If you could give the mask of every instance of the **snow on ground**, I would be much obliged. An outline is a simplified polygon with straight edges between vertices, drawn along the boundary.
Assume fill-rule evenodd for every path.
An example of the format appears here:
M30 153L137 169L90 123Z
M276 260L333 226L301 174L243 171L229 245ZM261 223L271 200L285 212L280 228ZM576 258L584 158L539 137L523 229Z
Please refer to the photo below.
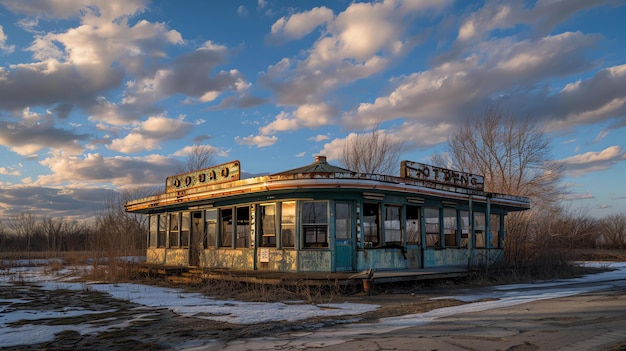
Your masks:
M146 307L146 311L138 311L133 320L150 317L150 308L168 308L180 315L239 324L249 324L276 321L295 321L320 316L356 315L378 309L378 305L348 303L330 304L306 304L295 302L272 303L244 302L232 300L218 300L196 293L189 293L176 289L136 284L75 283L68 280L85 268L74 268L59 271L53 274L45 270L43 266L0 268L0 288L5 288L15 282L33 284L48 291L65 289L75 291L89 289L105 293L116 299L126 300ZM328 345L329 340L365 332L363 328L370 328L371 333L377 334L405 327L428 323L438 318L457 314L505 307L540 300L569 296L618 286L626 288L626 263L584 263L588 265L608 267L613 271L587 275L581 278L540 282L529 284L501 285L485 289L472 289L458 291L455 295L440 297L456 299L470 303L464 305L443 308L423 313L382 319L379 323L368 325L346 325L332 330L313 333L305 339L320 338ZM6 346L38 343L52 340L55 333L69 329L70 326L50 326L24 323L21 327L8 327L11 323L22 320L33 321L49 318L85 315L104 312L85 309L63 309L56 311L23 310L7 308L12 304L28 303L28 296L18 299L0 300L0 345ZM70 327L82 334L101 331L105 327L85 324ZM586 282L597 283L589 286L572 285ZM486 298L490 301L480 301Z
M54 273L47 272L43 266L32 266L26 267L14 266L7 269L0 269L0 289L17 282L22 285L33 284L46 291L63 290L77 291L86 289L105 293L116 299L124 300L151 308L169 308L178 315L215 320L237 324L250 324L277 321L294 321L317 317L326 317L361 314L378 309L379 305L347 303L309 304L296 301L275 303L245 302L233 300L217 300L201 294L185 292L177 289L128 283L111 284L97 283L79 283L68 281L76 277L78 273L87 269L87 267L64 269ZM54 334L67 329L75 330L83 334L98 331L102 331L102 327L94 327L86 325L64 326L35 325L26 323L18 327L9 327L9 324L19 321L33 321L54 318L63 318L104 312L85 309L75 310L44 311L13 309L6 307L12 304L27 303L29 300L26 296L24 299L0 300L0 345L5 346L18 345L26 343L32 344L53 340Z

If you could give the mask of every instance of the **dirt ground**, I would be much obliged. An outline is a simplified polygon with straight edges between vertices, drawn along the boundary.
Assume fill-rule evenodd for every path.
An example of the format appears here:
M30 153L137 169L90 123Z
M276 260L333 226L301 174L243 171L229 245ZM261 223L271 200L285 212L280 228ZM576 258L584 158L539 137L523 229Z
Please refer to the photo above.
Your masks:
M189 341L199 339L212 339L226 341L238 339L259 337L279 333L313 330L345 323L354 323L356 318L361 322L370 322L385 317L424 312L433 309L461 304L461 302L453 300L429 300L438 293L434 290L424 294L387 292L380 290L371 294L360 293L333 297L334 302L347 302L376 304L381 306L378 310L356 316L351 315L338 317L319 317L297 322L274 322L249 325L232 324L204 319L179 316L167 308L156 309L138 305L122 300L115 300L106 294L86 288L80 291L42 290L35 285L25 284L17 284L10 288L0 289L0 301L18 300L28 295L29 302L4 307L14 309L49 311L84 309L104 312L73 317L41 319L35 323L54 325L68 325L67 330L56 334L54 341L36 344L6 347L0 346L0 350L85 350L98 351L128 349L165 350L179 347ZM72 326L87 323L94 326L107 326L106 331L82 335L76 331L72 330ZM16 327L21 323L33 323L33 320L13 323ZM134 318L140 313L146 314L140 319ZM129 326L127 320L134 320Z
M126 301L113 299L108 295L88 288L78 291L60 290L48 291L27 283L16 283L10 288L3 287L0 291L0 303L6 309L43 310L56 311L63 309L83 309L100 312L73 317L38 319L35 323L60 326L67 325L67 330L57 333L54 340L42 343L5 347L0 346L0 350L88 350L92 351L125 350L164 350L177 349L193 340L217 340L225 342L233 340L262 337L270 335L312 331L348 323L363 323L374 322L381 318L426 312L435 309L463 304L456 300L432 300L432 298L453 294L454 289L469 287L466 283L444 281L434 284L410 285L390 285L378 286L369 294L359 291L332 295L332 302L366 303L380 305L378 310L364 314L335 317L321 317L295 322L273 322L250 325L231 324L207 319L180 316L166 308L151 308ZM102 326L103 331L83 334L71 329L78 324ZM541 350L537 345L521 343L510 351ZM626 351L626 342L603 351ZM12 304L8 301L21 299L27 295L30 301ZM34 321L22 321L14 324L30 323ZM142 318L136 318L137 314L142 314ZM197 287L188 289L198 291Z
M85 309L104 312L95 314L45 320L37 320L40 324L53 323L57 325L68 325L68 330L58 333L53 341L38 344L8 347L0 347L0 350L86 350L97 351L129 349L142 350L167 350L179 347L190 341L211 339L226 342L238 339L245 339L285 333L313 331L317 329L331 327L346 323L355 323L355 316L314 318L296 323L292 322L275 322L250 325L238 325L204 319L179 316L167 308L157 309L141 306L121 300L116 300L107 295L93 290L69 291L57 290L53 292L41 290L35 286L18 284L12 289L0 289L0 300L20 299L27 293L32 299L29 303L19 303L19 308L36 310ZM463 303L455 300L431 300L432 297L450 293L449 287L424 287L422 293L409 292L406 287L378 287L372 294L358 293L334 298L336 302L373 303L381 306L378 310L357 316L361 323L374 322L379 318L424 312L442 307L458 305ZM81 335L70 327L82 323L88 323L94 325L108 326L106 331ZM530 343L521 343L510 351L540 350L540 346ZM626 343L613 346L612 351L626 351ZM132 318L139 313L146 314L140 319ZM126 324L128 320L135 320L130 325Z

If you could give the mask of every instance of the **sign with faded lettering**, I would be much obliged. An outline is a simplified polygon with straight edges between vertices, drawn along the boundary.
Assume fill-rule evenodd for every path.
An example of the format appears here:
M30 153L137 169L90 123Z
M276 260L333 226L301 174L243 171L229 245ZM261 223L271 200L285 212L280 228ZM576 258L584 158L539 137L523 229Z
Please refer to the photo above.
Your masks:
M476 190L484 191L484 177L480 175L476 175L464 172L452 170L430 165L407 161L401 161L401 176L403 177L422 180L433 183L453 186Z
M258 251L260 252L260 256L259 261L262 263L266 263L270 261L270 258L269 249L265 248L262 248Z
M171 176L166 178L166 192L172 192L200 186L211 185L222 183L239 180L240 178L240 165L239 161L233 161L227 163L192 172Z

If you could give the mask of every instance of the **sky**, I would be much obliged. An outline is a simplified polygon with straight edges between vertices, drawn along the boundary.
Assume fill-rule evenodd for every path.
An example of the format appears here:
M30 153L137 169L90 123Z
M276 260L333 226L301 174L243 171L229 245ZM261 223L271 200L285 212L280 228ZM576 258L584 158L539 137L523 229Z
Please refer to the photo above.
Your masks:
M626 37L625 33L626 1L548 0L466 2L446 0L400 1L252 1L44 0L0 0L0 219L26 212L41 216L79 218L93 216L116 192L164 185L166 177L179 172L192 145L207 145L214 150L217 164L240 160L242 171L251 174L274 173L310 164L314 155L324 155L336 166L346 140L376 124L396 142L406 145L400 159L426 163L432 154L443 151L448 138L471 117L482 116L490 106L533 121L546 130L553 158L564 166L567 192L563 206L581 210L597 217L626 212L626 140Z
M618 289L626 286L626 262L586 262L587 266L608 268L612 270L571 279L536 282L531 284L498 285L484 288L456 290L453 295L439 297L439 299L454 299L467 303L457 306L441 308L422 313L383 318L373 323L358 323L358 315L379 309L377 304L350 303L309 304L301 301L266 303L216 299L197 293L186 292L178 289L129 283L105 284L94 282L71 282L84 270L80 267L68 267L53 273L44 265L37 267L27 267L15 262L0 277L0 288L11 289L19 275L18 289L33 284L44 290L84 291L88 289L108 294L111 298L129 301L149 308L136 308L126 324L131 324L155 317L150 313L150 308L158 309L167 308L182 316L215 320L239 324L252 324L276 321L301 321L311 317L356 316L353 320L337 326L304 332L300 331L261 338L245 343L246 347L254 349L278 349L287 339L292 347L311 345L338 345L360 335L378 335L399 329L432 323L441 318L467 313L503 308L536 301L577 295L601 290ZM82 334L100 332L123 326L122 322L113 318L113 325L104 324L99 315L108 311L114 313L116 308L112 305L111 310L103 310L102 305L93 310L88 308L38 309L19 307L32 301L28 294L21 293L22 299L0 300L0 344L7 346L21 345L27 341L31 344L53 341L55 334L65 330L75 330ZM218 344L210 340L190 340L188 345L179 345L180 349L198 350L200 345L213 345L220 350L242 350L241 340L236 340L231 344ZM93 324L80 319L78 324L56 323L50 320L93 315ZM24 323L12 324L19 321L28 321Z

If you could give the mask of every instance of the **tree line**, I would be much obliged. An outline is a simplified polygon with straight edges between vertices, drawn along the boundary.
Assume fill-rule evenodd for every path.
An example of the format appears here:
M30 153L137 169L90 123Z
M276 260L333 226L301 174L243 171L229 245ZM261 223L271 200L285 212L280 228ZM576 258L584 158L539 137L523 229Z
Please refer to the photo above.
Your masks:
M508 214L505 219L505 259L516 268L536 265L566 262L572 249L626 249L626 213L618 213L598 219L591 216L584 210L572 210L563 206L561 200L567 191L562 187L563 169L552 157L547 137L541 126L530 119L507 114L496 108L489 108L484 115L466 119L466 124L450 136L445 151L431 156L430 163L437 166L485 176L485 191L528 197L531 201L531 210ZM0 223L0 252L54 252L92 250L104 256L125 255L146 250L147 216L125 213L124 202L155 194L154 188L119 192L116 197L106 200L102 210L97 213L91 222L60 218L40 217L27 213L16 215ZM372 128L353 133L347 138L340 161L343 167L357 172L392 175L405 145L379 127L377 122ZM178 171L191 171L209 167L215 163L216 149L205 145L189 146L186 166Z
M102 209L95 214L93 218L86 220L78 220L69 218L40 216L30 213L21 213L0 222L0 252L17 254L30 257L35 254L45 253L47 257L74 251L89 251L96 254L96 258L126 256L142 254L146 247L147 220L146 216L126 213L124 209L124 203L129 200L147 195L145 190L136 190L131 192L125 191L112 198L106 200Z

